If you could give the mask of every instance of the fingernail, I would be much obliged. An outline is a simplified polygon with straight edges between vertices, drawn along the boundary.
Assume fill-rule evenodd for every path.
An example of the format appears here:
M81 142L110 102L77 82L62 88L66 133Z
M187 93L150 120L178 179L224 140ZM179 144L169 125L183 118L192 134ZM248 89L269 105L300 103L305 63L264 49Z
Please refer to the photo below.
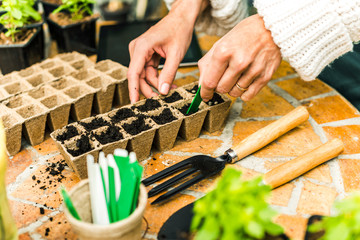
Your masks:
M161 86L160 93L164 95L165 95L169 92L170 86L168 83L163 83Z

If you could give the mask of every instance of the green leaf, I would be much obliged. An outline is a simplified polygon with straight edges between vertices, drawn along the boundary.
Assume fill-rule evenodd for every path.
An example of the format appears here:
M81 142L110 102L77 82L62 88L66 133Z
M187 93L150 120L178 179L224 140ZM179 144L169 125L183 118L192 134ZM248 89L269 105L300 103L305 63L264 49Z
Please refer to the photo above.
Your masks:
M264 237L264 228L258 223L254 221L250 221L245 227L245 230L248 235L256 238L260 239Z
M14 9L13 8L12 15L15 19L21 19L22 15L22 12L18 9L14 8L16 9Z

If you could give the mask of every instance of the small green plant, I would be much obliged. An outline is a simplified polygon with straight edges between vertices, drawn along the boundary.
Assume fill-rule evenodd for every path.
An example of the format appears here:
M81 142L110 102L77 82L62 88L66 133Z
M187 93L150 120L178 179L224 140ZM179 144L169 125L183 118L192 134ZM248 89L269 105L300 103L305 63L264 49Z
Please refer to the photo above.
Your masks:
M80 20L86 16L86 14L91 15L92 15L92 11L90 5L95 3L95 0L62 0L63 4L53 11L54 14L64 10L68 11L71 15L72 20Z
M15 34L19 32L20 28L33 21L41 21L41 15L33 8L34 0L3 0L0 7L0 11L6 11L0 18L0 24L4 25L7 30L5 33L5 36L12 37L12 41L15 42Z
M217 184L216 188L205 196L197 201L194 206L194 217L191 226L191 230L196 233L195 239L200 239L213 240L220 239L224 240L243 239L263 239L267 233L274 236L284 233L282 227L272 221L277 213L269 205L266 200L269 195L271 190L270 186L265 185L261 185L261 177L248 181L241 180L241 172L233 168L226 168L222 177Z
M340 240L338 239L347 240L360 239L360 193L354 193L348 198L344 199L334 204L338 212L337 216L329 216L325 217L320 221L313 224L309 227L309 231L314 233L315 232L324 231L324 235L319 239L326 240Z

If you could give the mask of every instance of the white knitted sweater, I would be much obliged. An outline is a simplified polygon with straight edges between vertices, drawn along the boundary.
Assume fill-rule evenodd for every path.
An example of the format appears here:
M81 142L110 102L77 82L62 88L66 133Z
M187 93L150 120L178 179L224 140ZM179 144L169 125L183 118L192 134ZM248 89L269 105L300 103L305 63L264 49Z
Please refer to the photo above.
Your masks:
M360 0L255 0L254 4L257 9L259 15L263 17L265 23L265 27L270 30L274 41L280 48L282 55L295 69L304 80L314 80L322 70L335 59L347 52L352 50L353 42L358 42L360 39ZM205 29L207 33L221 35L230 29L246 16L247 9L246 0L210 0L211 9L204 13L199 18L198 24L200 30ZM175 0L164 0L168 5Z

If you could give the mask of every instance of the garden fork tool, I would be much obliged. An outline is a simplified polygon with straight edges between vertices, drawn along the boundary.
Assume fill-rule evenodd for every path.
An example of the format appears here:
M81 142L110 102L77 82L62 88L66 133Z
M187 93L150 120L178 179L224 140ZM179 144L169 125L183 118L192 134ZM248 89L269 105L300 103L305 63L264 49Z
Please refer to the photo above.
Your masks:
M265 146L274 140L297 126L308 119L309 114L305 107L301 106L296 108L284 116L272 123L250 135L235 146L227 150L224 155L214 158L209 156L203 155L194 156L184 160L152 176L143 180L142 183L147 186L171 175L182 170L186 170L181 173L159 185L155 187L148 193L149 197L153 196L167 189L186 177L196 173L200 173L198 175L188 181L183 183L179 186L169 191L155 200L152 204L160 202L196 183L208 177L216 174L222 171L227 163L234 163Z

